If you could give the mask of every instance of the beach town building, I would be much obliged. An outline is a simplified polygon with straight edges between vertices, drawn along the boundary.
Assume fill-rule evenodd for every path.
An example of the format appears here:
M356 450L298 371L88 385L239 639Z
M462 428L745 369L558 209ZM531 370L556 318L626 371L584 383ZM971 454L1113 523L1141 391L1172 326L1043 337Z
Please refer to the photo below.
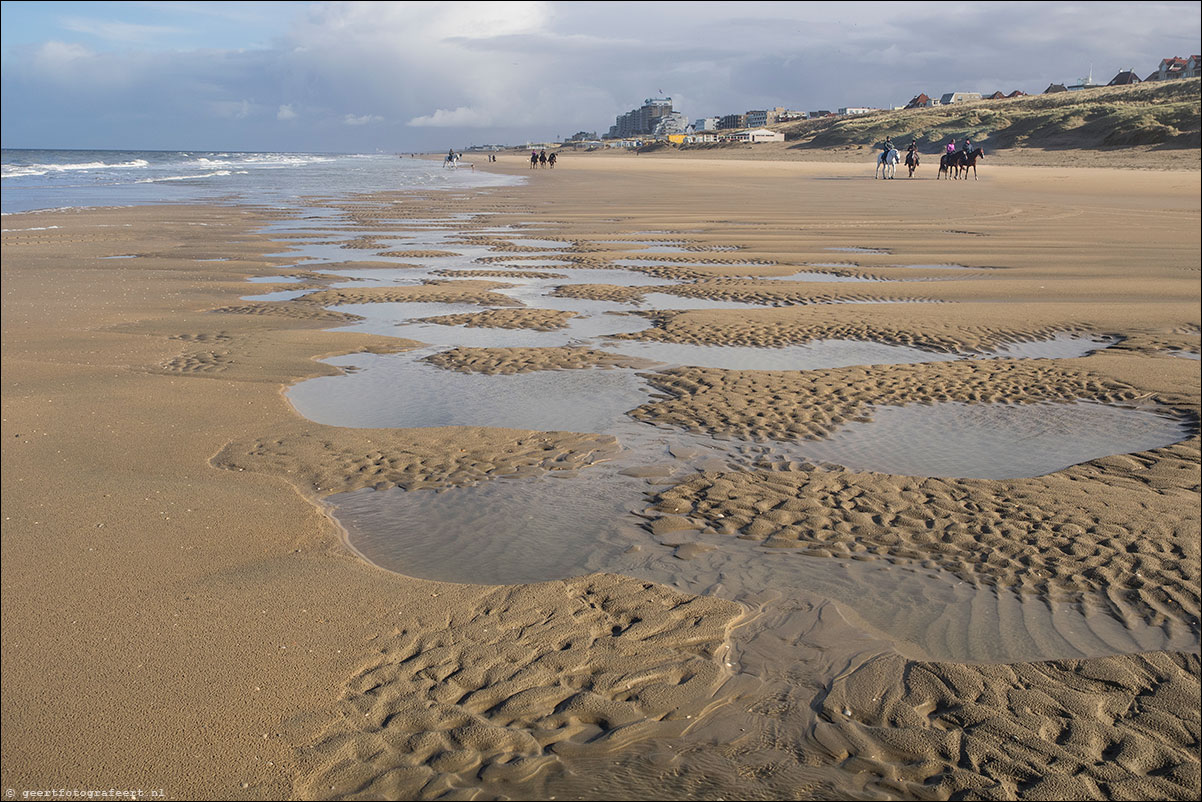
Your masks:
M746 113L746 123L747 127L756 128L762 128L780 121L790 118L792 113L788 111L785 107L778 106L771 109L761 110L751 110Z
M617 117L615 123L604 138L613 139L653 135L661 120L673 114L672 99L668 98L647 98L642 107L630 111Z
M755 129L737 132L727 136L729 140L754 144L766 142L785 142L785 134L765 129Z
M847 107L838 109L838 114L842 116L853 116L871 113L879 110L879 109L868 107Z
M692 132L698 132L713 131L717 129L719 117L704 117L696 120L692 123L691 128Z
M940 105L948 105L954 103L977 101L982 99L981 93L977 92L952 92L943 94L940 100Z
M683 134L687 129L689 120L683 113L676 111L672 111L668 114L660 117L652 133L656 138L664 138L673 134Z
M935 105L936 101L932 100L929 96L924 93L920 93L904 106L905 109L911 109L931 107Z
M1129 68L1119 72L1106 86L1113 86L1132 85L1141 83L1141 79Z
M1068 91L1079 91L1087 89L1096 88L1102 85L1094 81L1092 77L1092 65L1088 76L1084 78L1079 78L1077 83L1066 87Z
M747 127L746 114L730 114L722 116L719 120L717 127L720 130L741 129Z
M1194 55L1188 58L1172 57L1162 59L1156 71L1147 77L1144 81L1153 81L1174 80L1180 78L1199 77L1199 61L1202 57Z

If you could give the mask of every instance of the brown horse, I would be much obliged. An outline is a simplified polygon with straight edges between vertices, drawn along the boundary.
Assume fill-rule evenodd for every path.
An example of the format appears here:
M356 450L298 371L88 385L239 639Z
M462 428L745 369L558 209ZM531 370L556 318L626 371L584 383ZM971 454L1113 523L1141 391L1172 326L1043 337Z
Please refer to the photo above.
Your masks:
M920 157L917 150L912 150L907 152L906 160L906 164L909 170L909 177L912 177L919 164Z
M971 167L974 176L974 180L977 180L976 162L984 156L983 149L978 147L971 150L966 153L960 165L959 169L963 171L963 176L966 181L968 171Z
M975 148L970 151L959 151L941 156L938 178L940 174L946 173L949 179L954 178L967 178L968 169L972 169L975 181L977 177L976 168L976 161L984 156L982 148Z
M956 151L951 153L947 153L941 156L939 169L937 175L937 181L941 175L946 175L950 179L958 175L962 151Z

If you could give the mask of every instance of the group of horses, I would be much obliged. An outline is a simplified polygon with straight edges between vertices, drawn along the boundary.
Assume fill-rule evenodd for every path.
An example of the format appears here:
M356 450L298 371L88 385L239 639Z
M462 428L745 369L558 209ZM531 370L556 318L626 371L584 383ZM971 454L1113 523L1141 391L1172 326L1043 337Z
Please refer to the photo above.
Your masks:
M970 168L976 181L977 179L976 163L983 157L983 148L978 148L956 151L941 156L939 168L936 178L945 177L952 179L967 179ZM900 153L895 147L879 154L874 172L874 178L891 179L895 177L897 166L901 161ZM909 178L913 176L919 165L919 155L917 151L911 151L906 154L905 162L909 172Z

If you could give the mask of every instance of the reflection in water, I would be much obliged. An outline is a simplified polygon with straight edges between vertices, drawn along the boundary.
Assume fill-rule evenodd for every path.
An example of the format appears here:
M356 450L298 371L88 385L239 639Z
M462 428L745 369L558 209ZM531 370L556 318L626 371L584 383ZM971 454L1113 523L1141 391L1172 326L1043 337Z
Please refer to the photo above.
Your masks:
M575 312L565 329L547 332L416 323L417 319L482 309L472 304L366 304L339 308L366 318L348 328L417 340L430 346L401 355L354 354L330 362L358 369L343 376L314 379L290 388L288 396L301 415L328 425L366 427L485 426L616 434L624 447L619 459L572 475L552 474L503 478L451 491L358 491L329 498L355 549L378 565L412 576L462 582L519 584L608 570L661 582L689 591L746 600L765 588L833 599L864 628L884 635L912 656L965 660L1023 660L1191 646L1197 636L1173 620L1157 625L1119 620L1087 601L1073 606L972 584L945 572L866 561L814 557L708 531L649 532L639 514L653 486L678 483L698 470L749 470L787 463L924 476L996 478L1039 475L1097 457L1160 447L1187 437L1187 425L1149 412L1094 404L967 405L950 403L874 409L870 421L846 423L825 440L758 444L713 438L636 423L625 414L652 399L648 387L635 369L590 369L485 376L442 369L421 360L448 347L588 347L667 364L740 369L807 370L851 365L945 361L967 357L875 342L821 341L783 348L708 346L608 339L611 335L637 333L653 324L632 310L750 308L757 305L650 293L633 302L597 301L552 296L555 286L588 283L652 287L680 283L628 270L598 270L527 260L559 278L505 277L503 293L529 307ZM442 277L435 270L498 268L472 262L490 249L445 243L455 231L427 231L390 247L455 251L455 256L394 258L417 267L331 271L348 279L395 285ZM971 358L1072 358L1109 345L1111 341L1064 334L1038 342L1011 344ZM311 254L330 262L347 260L338 244L311 246ZM773 280L864 280L803 272ZM651 260L623 260L623 266L684 266Z
M375 564L407 575L446 581L498 584L537 582L607 570L667 584L687 591L744 600L765 588L833 599L861 625L893 641L902 652L925 659L1007 661L1110 654L1125 651L1189 647L1198 641L1185 622L1169 619L1156 624L1116 620L1102 598L1070 604L979 585L943 571L891 565L883 560L847 560L811 556L709 531L691 529L649 532L638 514L654 484L676 484L697 470L746 470L777 461L819 460L828 449L826 441L753 446L629 424L617 427L624 450L617 460L564 478L551 474L493 481L449 491L363 490L329 497L353 547ZM1008 435L997 418L954 403L943 409L920 407L897 410L911 414L934 410L925 427L949 432L945 441L922 429L911 441L883 444L882 461L976 460L985 474L998 472L986 449L1002 448L1001 460L1020 459L1030 445ZM1007 407L1041 423L1033 429L1058 429L1070 421L1095 428L1119 412L1096 404ZM1135 436L1180 439L1181 428L1158 416L1136 412ZM1063 460L1076 443L1040 443L1039 454L1059 448ZM869 444L875 436L873 424L864 424L859 439ZM871 447L857 455L871 462Z

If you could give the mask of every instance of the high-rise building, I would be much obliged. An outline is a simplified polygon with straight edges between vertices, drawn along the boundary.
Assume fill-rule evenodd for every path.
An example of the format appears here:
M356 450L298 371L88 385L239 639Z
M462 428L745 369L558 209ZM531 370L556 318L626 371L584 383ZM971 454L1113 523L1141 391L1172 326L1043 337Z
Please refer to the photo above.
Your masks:
M667 98L652 98L646 99L643 106L618 116L614 125L610 129L606 138L622 138L636 136L650 136L654 133L662 118L667 117L673 113L671 97Z

